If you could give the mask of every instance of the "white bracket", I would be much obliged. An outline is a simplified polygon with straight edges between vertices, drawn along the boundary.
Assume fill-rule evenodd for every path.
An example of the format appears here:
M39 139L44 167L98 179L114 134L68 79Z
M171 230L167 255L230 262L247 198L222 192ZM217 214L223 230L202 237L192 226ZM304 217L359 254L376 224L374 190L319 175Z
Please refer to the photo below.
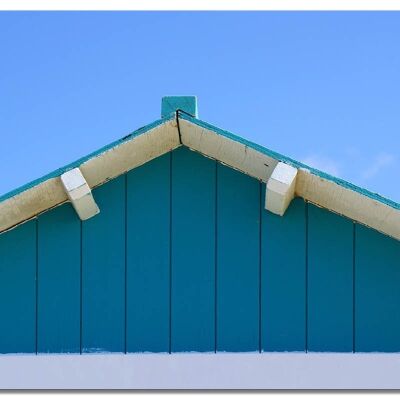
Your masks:
M289 165L282 162L279 162L276 166L267 182L266 188L265 207L268 211L278 215L283 216L291 201L294 198L297 169Z
M61 181L67 194L69 199L78 215L81 220L86 220L94 216L100 212L99 208L95 202L90 188L79 168L75 168L68 171L61 175Z

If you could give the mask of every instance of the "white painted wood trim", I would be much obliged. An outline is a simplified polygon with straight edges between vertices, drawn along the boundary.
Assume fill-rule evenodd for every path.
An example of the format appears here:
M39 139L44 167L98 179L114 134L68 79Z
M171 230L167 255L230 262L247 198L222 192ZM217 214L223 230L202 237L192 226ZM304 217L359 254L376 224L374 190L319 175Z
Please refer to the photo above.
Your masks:
M315 175L307 170L299 169L298 171L295 194L317 205L349 218L360 223L375 229L380 232L399 240L400 240L400 210L394 208L381 202L339 185L331 181Z
M350 189L344 187L330 180L318 176L306 169L299 169L296 178L294 196L299 196L306 200L365 225L400 241L400 210ZM261 181L267 183L279 161L270 157L265 154L224 136L186 120L180 119L180 129L183 144L192 149L199 152L208 157L213 158L227 165Z
M279 161L251 147L181 118L179 122L182 143L180 143L176 121L171 120L112 148L82 163L79 167L89 186L93 188L178 147L182 144L194 150L264 182L268 181ZM316 175L308 169L299 169L296 178L295 195L348 218L377 230L400 241L400 210L351 189L342 186L331 180ZM0 233L68 200L59 177L55 177L45 181L0 203Z
M59 355L0 355L0 389L400 389L400 355L396 353L274 353L180 353L171 355L167 354L127 354Z
M81 220L86 220L95 216L100 212L99 208L94 199L91 190L79 168L75 168L62 174L60 178L69 199L78 215Z
M92 189L120 175L180 146L176 120L171 120L144 133L122 143L82 163L79 167L88 184ZM53 177L6 200L0 202L0 233L17 225L49 209L68 201L68 197L61 182L60 177Z
M266 184L265 203L265 208L271 212L278 215L283 216L290 203L294 197L297 172L297 169L289 165L279 161Z
M205 128L201 127L183 119L179 120L182 142L184 145L208 157L218 160L218 161L266 183L278 163L278 161L250 147Z

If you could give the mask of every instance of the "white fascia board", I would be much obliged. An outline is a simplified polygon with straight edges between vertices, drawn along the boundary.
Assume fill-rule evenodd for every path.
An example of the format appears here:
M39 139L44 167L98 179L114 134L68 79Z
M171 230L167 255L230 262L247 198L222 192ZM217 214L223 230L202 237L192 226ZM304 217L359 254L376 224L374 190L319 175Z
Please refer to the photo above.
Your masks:
M305 353L288 352L258 353L185 353L165 354L155 353L117 354L107 353L79 355L58 354L44 355L0 355L0 389L166 389L360 389L400 389L400 353Z
M342 186L330 180L320 177L305 169L299 169L298 171L295 194L319 206L344 216L357 222L372 228L384 234L400 240L400 210L350 189Z
M66 202L68 198L59 178L60 177L54 177L39 184L0 203L0 233L14 227L23 222L55 206Z
M297 173L297 169L289 165L282 162L279 162L276 166L266 185L265 202L265 209L277 215L283 216L291 201L294 197Z
M342 186L331 180L326 179L316 175L309 170L300 168L296 174L294 196L298 196L315 204L379 231L400 241L400 210L350 189ZM182 143L189 148L259 180L267 183L279 161L242 143L233 140L204 127L198 125L181 118L179 120Z
M279 161L247 145L224 136L208 128L204 128L184 119L179 118L181 140L179 139L176 119L167 121L143 134L134 137L82 163L79 167L89 186L93 188L176 148L182 144L206 156L266 183L272 174ZM297 174L294 195L368 226L400 241L400 210L389 205L342 186L331 180L315 175L311 170L299 169ZM55 177L45 181L0 203L0 233L68 200L67 196L59 178Z
M79 167L88 183L92 188L100 185L128 171L144 164L168 152L180 147L179 137L176 120L170 120L165 123L155 128L103 153L101 157L96 157L88 160L83 163Z
M182 144L210 158L212 158L230 167L266 183L278 162L278 161L244 144L226 137L213 131L194 124L184 119L179 119Z
M103 183L166 153L180 146L176 120L170 120L143 133L83 162L79 167L89 186L93 188ZM68 201L68 197L59 177L54 177L40 183L10 198L0 202L0 233L12 228L25 221L32 218L49 209Z
M97 215L100 211L93 197L91 190L79 168L75 168L62 174L60 178L68 197L81 220L86 220Z

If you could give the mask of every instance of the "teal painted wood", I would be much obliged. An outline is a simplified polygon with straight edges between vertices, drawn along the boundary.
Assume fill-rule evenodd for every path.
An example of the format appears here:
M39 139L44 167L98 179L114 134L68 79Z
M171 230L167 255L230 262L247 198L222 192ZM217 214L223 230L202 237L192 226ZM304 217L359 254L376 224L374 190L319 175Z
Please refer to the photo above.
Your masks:
M0 345L0 353L34 353L36 349L36 235L36 220L31 220L10 231L0 235L0 314L1 322Z
M167 154L127 173L127 352L169 352L170 309L169 305L170 293L170 169L171 155Z
M306 351L306 217L305 202L300 198L294 198L283 217L271 213L262 208L262 224L261 237L262 247L261 258L262 262L261 281L262 294L261 309L261 315L262 327L261 331L263 351ZM265 189L265 184L263 184L262 200L264 199Z
M69 203L60 206L40 216L38 220L38 336L38 352L45 353L80 352L80 308L81 242L81 223L73 207Z
M260 295L259 291L260 283L260 183L256 180L218 163L217 172L217 351L254 351L259 350L259 313Z
M88 220L82 222L82 352L108 351L125 352L125 200L125 176L121 176L94 190L93 195L100 209L100 214Z
M101 209L100 214L81 224L70 204L62 205L0 236L0 315L4 329L0 334L0 352L78 352L80 338L83 351L178 351L256 351L261 346L262 351L305 351L308 331L308 349L312 351L351 351L354 339L356 351L400 352L400 290L400 243L358 224L354 232L352 222L311 205L308 209L308 244L306 248L306 208L303 199L295 198L282 218L264 210L265 184L260 197L260 182L185 148L180 148L94 190L94 196Z
M171 317L172 321L171 334L171 348L172 352L185 351L214 351L215 347L215 202L215 188L216 162L182 147L172 153L172 259L172 294Z
M353 222L338 215L308 203L308 330L308 350L313 351L348 352L353 351Z
M166 118L169 117L178 110L181 110L188 113L194 117L197 117L197 100L196 96L167 96L162 98L161 113L162 118Z
M355 349L359 352L379 351L384 352L400 352L400 315L399 311L400 299L400 243L373 230L357 224L355 234Z

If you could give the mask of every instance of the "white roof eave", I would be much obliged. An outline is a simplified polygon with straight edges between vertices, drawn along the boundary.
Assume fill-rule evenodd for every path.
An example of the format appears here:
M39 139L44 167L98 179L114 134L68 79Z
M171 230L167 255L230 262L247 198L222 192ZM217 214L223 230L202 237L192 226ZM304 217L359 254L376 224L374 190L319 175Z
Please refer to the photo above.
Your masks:
M278 163L294 164L270 152L263 151L263 148L229 134L196 119L185 117L171 118L139 134L89 158L74 166L79 168L91 189L170 151L182 145L229 166L266 183L271 176ZM296 165L298 171L295 184L294 195L377 230L400 241L400 209L378 199L346 186L328 177L318 175L312 168ZM43 212L69 200L59 176L52 176L0 202L0 232L5 231Z

